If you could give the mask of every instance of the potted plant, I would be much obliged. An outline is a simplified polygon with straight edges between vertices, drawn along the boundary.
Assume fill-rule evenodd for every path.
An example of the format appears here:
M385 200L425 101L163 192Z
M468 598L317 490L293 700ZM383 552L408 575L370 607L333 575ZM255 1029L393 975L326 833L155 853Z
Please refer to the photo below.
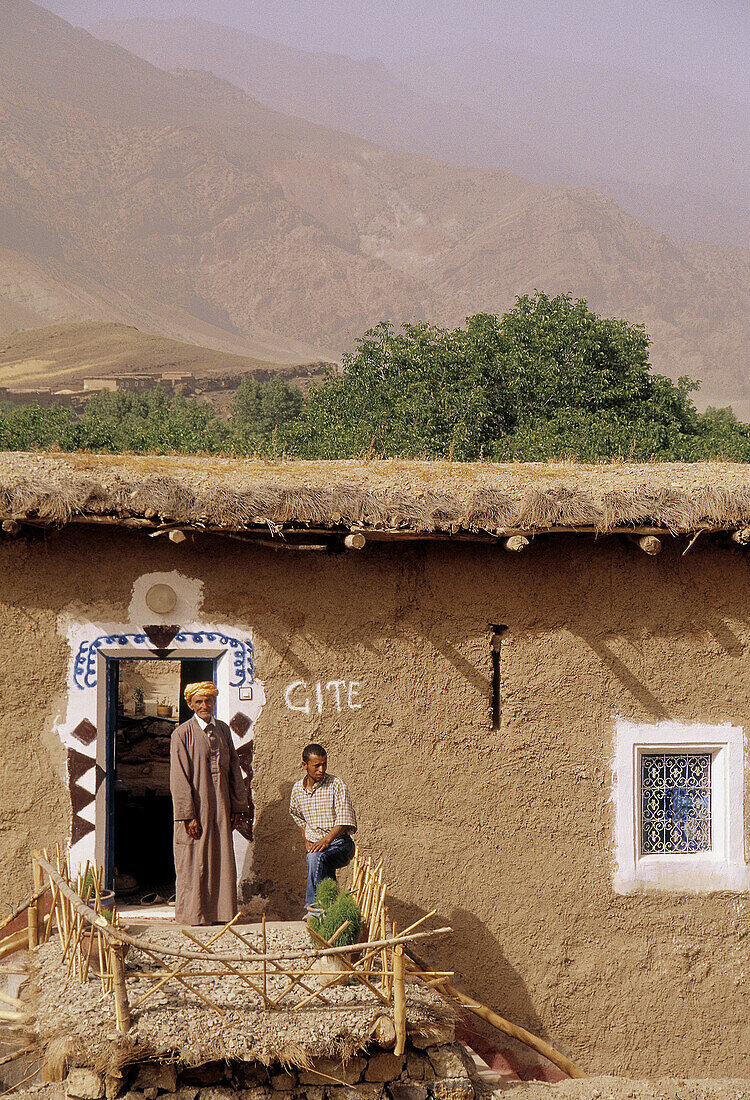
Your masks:
M145 714L145 698L143 689L139 686L134 689L133 695L134 699L134 712L137 717Z
M157 701L157 717L169 718L172 716L173 706L164 698L162 698Z

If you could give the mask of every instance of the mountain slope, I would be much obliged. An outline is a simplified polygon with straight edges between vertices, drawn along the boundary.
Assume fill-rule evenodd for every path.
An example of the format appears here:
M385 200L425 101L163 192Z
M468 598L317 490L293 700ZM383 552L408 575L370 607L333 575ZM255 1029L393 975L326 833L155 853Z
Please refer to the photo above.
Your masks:
M390 151L272 110L208 73L170 75L69 25L25 0L7 0L0 8L0 216L5 276L0 266L0 309L27 309L50 322L57 307L67 319L110 319L264 359L333 358L368 326L384 318L458 324L471 312L509 308L516 294L536 288L587 295L593 308L645 323L654 336L653 364L674 375L688 371L711 382L712 390L748 388L748 267L744 254L682 246L634 221L607 199L571 189L554 190L496 171L462 168ZM23 292L31 271L42 288L35 296ZM12 257L22 273L13 281Z
M274 369L274 365L246 357L233 355L144 333L134 328L120 324L84 322L49 326L18 332L0 339L0 386L11 388L58 388L82 383L84 376L113 377L126 373L148 374L158 377L164 372L183 372L202 378L211 375L242 375L259 368Z
M706 238L732 245L750 240L750 168L746 135L750 126L750 109L699 89L635 70L611 69L594 63L569 65L488 43L418 54L390 68L375 60L360 61L333 54L304 52L215 23L187 18L163 20L145 18L97 23L93 32L164 69L199 69L210 71L272 107L395 148L470 166L503 168L543 183L578 183L601 190L657 228L684 237Z

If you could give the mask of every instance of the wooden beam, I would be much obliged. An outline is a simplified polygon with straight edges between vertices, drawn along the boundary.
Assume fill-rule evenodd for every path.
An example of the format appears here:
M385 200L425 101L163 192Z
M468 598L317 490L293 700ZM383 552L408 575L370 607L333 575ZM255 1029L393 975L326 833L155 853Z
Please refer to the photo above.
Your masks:
M105 918L85 904L49 861L40 856L40 865L76 913L85 921L101 931L105 938L129 945L150 955L164 966L162 956L190 960L206 960L205 954L184 951L160 945L152 945L149 941L130 936L120 928L108 923ZM352 952L352 946L328 947L323 939L323 949L293 949L259 954L254 957L253 962L276 961L345 955ZM390 947L400 942L405 943L450 933L454 930L449 925L423 932L417 931L407 935L402 933L397 937L386 938L357 944L357 950L363 951L372 948ZM247 961L247 955L229 955L216 956L217 963ZM26 940L27 932L18 933ZM16 937L9 937L7 942L14 941Z
M344 544L347 549L352 549L359 550L365 547L366 541L365 535L361 532L352 532L344 537Z
M568 1058L545 1041L532 1033L502 1017L486 1006L463 993L445 979L428 983L447 999L456 1001L503 1033L519 1040L542 1055L565 1072L570 1078L585 1079L588 1075ZM425 972L426 967L411 949L406 949L409 958L417 973Z
M125 979L124 948L122 944L116 943L111 946L111 953L113 977L113 989L115 1001L117 1028L120 1033L125 1034L129 1032L131 1027L131 1016Z
M519 552L523 550L529 545L530 541L528 538L522 535L514 535L505 539L503 543L505 550L512 552Z
M403 944L394 948L392 955L393 971L393 1018L396 1035L394 1054L399 1057L404 1054L406 1045L406 1010L405 987L405 962Z
M634 535L629 535L628 540L639 547L645 554L652 557L656 556L663 550L661 539L653 535L644 535L640 536Z
M652 535L658 538L674 538L699 531L710 534L734 534L730 524L699 524L687 530L671 531L661 526L645 525L625 525L604 529L590 524L578 526L542 526L531 529L510 527L493 530L464 531L455 525L450 530L436 531L417 531L406 529L374 529L363 527L352 527L350 531L363 534L368 541L422 542L439 541L497 544L500 540L517 536L527 537L541 535L575 535L601 537L619 535ZM306 544L292 542L290 537L301 536L330 539L342 536L332 515L332 525L328 527L313 527L301 523L297 526L279 526L279 533L287 541L268 539L268 524L244 527L212 527L199 523L181 523L180 530L214 536L219 535L276 549L326 550L330 543ZM68 520L68 524L116 526L147 531L154 534L166 534L171 529L154 519L126 516L87 516L75 515ZM47 529L61 527L58 522L24 515L21 519L26 525Z

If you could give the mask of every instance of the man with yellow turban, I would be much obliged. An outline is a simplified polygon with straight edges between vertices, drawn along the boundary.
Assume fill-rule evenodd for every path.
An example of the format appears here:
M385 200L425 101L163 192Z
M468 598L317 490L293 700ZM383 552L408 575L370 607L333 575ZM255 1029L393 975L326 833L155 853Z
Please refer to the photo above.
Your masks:
M174 808L174 857L176 873L175 919L181 925L203 925L229 922L237 913L236 874L232 833L249 809L243 777L229 727L213 716L218 690L211 681L188 684L183 694L194 714L192 718L177 727L171 737L170 785Z

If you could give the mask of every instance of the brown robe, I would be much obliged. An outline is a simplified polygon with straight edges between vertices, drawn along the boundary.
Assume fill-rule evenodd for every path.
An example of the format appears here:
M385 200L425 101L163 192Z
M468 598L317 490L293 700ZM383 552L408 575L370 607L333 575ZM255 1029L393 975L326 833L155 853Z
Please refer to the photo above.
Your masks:
M170 785L174 808L174 857L176 873L176 894L175 917L178 924L203 925L230 921L237 912L236 873L230 817L232 813L248 813L249 807L243 778L229 727L213 718L214 735L210 738L194 717L176 728L171 738ZM184 822L193 818L198 819L202 827L202 836L195 841L187 834Z

